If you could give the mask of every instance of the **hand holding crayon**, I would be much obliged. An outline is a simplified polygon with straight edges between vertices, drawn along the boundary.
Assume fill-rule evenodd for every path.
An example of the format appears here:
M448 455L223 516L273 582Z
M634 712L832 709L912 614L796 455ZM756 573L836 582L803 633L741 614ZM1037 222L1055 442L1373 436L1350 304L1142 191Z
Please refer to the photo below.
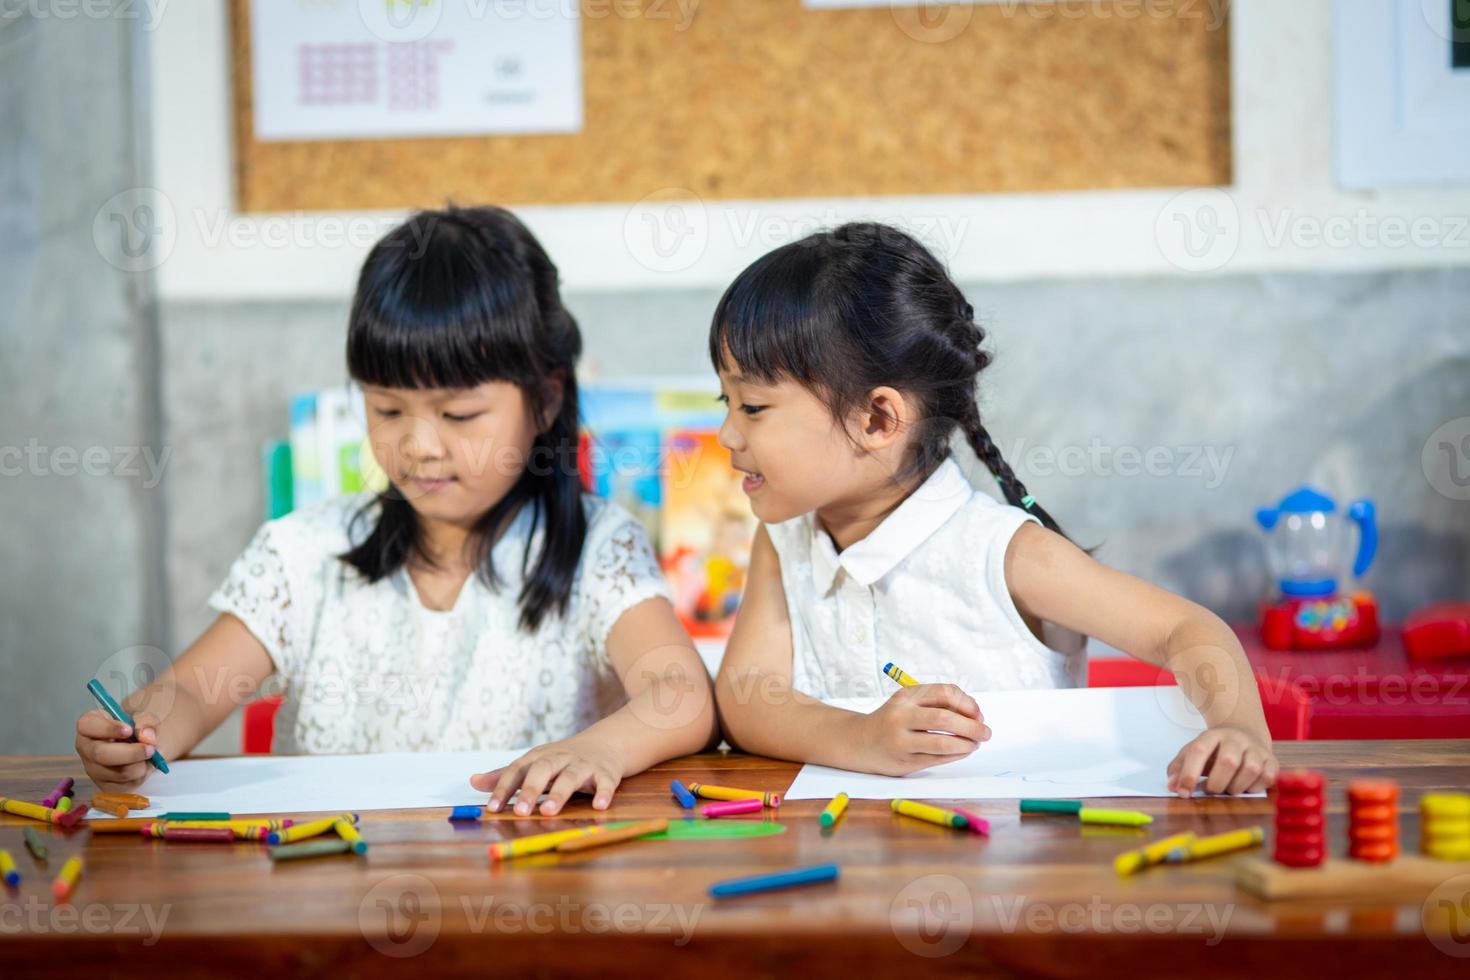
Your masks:
M860 766L863 770L891 776L899 776L966 757L992 736L975 700L955 685L915 683L901 687L878 710L861 718L858 741L866 754Z
M148 712L141 712L129 723L116 719L99 707L85 713L77 721L76 749L88 775L99 788L105 791L125 791L137 788L153 770L155 758L161 759L156 748L158 718ZM164 771L165 762L157 767Z

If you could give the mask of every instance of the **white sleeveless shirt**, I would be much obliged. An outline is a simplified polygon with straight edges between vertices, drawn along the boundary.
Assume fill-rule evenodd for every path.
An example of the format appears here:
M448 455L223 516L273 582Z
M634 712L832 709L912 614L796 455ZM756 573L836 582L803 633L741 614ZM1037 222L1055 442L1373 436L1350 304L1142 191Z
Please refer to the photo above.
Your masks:
M899 688L882 670L891 661L921 683L953 683L970 692L1085 686L1085 648L1069 655L1048 648L1030 631L1012 599L1005 579L1004 560L1009 542L1022 523L1037 519L1019 508L1003 504L973 489L957 463L950 457L868 536L839 553L813 513L766 527L780 562L793 642L792 686L818 699L891 695Z
M605 649L607 637L623 613L646 599L671 595L642 526L622 507L583 495L589 525L565 616L549 613L533 633L519 626L522 554L539 555L544 525L531 534L533 507L523 506L491 551L502 586L491 590L476 573L468 578L450 611L425 608L403 568L374 584L337 558L376 525L376 511L353 528L352 514L375 499L369 494L327 500L264 524L209 601L212 608L238 617L267 650L285 687L285 699L275 718L273 752L327 754L524 748L569 737L623 705L627 697Z

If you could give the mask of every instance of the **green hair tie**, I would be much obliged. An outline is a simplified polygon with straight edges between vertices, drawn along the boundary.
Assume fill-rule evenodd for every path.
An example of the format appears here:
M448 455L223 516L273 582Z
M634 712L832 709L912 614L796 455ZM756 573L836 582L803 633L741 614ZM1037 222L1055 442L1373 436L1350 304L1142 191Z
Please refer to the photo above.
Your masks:
M1021 499L1022 507L1028 510L1033 506L1035 502L1034 497L1028 494Z

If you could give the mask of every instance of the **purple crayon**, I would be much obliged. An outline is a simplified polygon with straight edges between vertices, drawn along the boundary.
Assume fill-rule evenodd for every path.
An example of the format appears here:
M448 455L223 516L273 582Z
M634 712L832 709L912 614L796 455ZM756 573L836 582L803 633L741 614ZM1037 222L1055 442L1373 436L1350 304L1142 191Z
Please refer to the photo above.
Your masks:
M51 808L55 807L58 801L64 796L70 795L76 781L71 777L67 777L60 781L47 797L42 801L41 805L47 808Z

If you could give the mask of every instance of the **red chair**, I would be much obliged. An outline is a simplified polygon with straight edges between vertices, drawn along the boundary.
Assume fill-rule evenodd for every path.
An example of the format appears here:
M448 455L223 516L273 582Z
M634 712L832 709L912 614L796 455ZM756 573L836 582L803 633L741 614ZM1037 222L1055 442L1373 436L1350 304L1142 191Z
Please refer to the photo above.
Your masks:
M1311 701L1307 693L1292 681L1273 677L1257 672L1255 675L1269 731L1274 740L1303 740L1309 737L1311 709ZM1176 681L1172 673L1154 665L1130 658L1099 658L1088 661L1088 687L1127 687L1173 685Z
M244 754L268 754L272 751L274 718L281 705L283 699L282 695L269 695L245 706L243 712L243 730L242 735Z

